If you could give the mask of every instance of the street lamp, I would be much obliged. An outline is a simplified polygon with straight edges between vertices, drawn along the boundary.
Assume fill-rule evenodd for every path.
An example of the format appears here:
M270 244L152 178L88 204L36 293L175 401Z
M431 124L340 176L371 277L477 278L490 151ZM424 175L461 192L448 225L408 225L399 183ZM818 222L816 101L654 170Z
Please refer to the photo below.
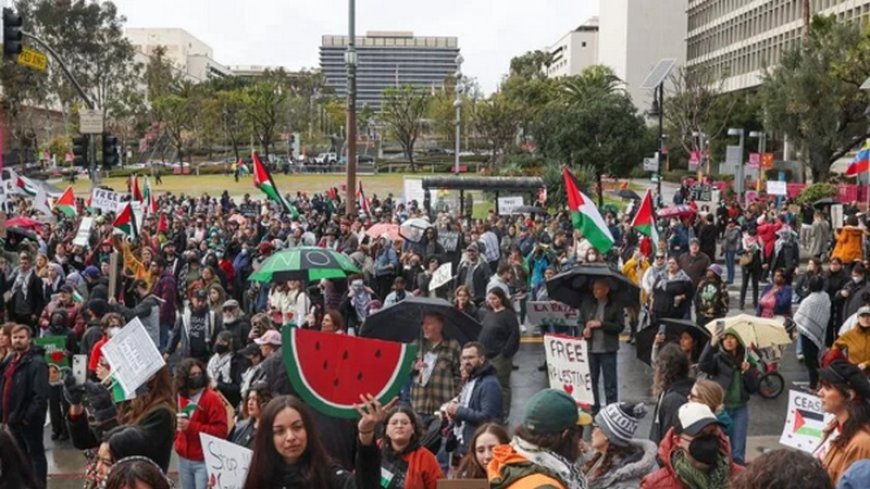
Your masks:
M456 81L454 106L455 110L455 146L454 144L455 158L454 172L457 176L460 171L460 151L461 129L461 114L462 98L465 88L462 77L461 67L464 61L463 57L460 54L456 56L455 61L457 68L455 74Z
M347 71L347 107L346 128L347 166L346 213L349 217L356 213L356 141L357 137L356 116L356 70L358 58L355 48L355 0L349 0L348 7L349 21L347 50L345 56Z
M727 132L728 136L735 136L739 137L739 151L740 155L736 171L736 189L740 203L745 205L744 198L744 164L743 160L744 150L744 142L745 132L743 128L729 128Z
M758 138L758 153L759 163L758 170L759 174L756 186L756 191L760 193L762 186L762 181L765 177L765 173L763 165L764 157L766 150L766 135L764 131L749 131L749 138Z

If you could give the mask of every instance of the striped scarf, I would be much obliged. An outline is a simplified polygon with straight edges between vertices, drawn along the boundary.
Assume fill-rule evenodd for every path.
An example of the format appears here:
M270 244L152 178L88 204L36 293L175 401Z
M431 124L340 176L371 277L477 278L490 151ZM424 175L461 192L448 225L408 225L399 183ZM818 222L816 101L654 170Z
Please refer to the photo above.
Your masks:
M794 321L797 326L800 333L810 339L820 350L824 350L824 341L826 329L830 318L831 304L828 294L824 292L813 292L801 302L794 316Z

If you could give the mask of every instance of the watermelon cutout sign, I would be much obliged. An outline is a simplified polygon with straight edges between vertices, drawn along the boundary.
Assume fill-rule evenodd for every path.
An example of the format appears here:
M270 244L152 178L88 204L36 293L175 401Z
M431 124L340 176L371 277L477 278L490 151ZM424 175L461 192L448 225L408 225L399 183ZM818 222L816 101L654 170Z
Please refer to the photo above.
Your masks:
M414 345L297 328L284 328L282 335L282 352L289 379L295 390L307 404L321 413L338 418L354 419L359 416L353 405L360 404L360 395L370 394L384 404L396 396L408 380L416 355L416 349Z

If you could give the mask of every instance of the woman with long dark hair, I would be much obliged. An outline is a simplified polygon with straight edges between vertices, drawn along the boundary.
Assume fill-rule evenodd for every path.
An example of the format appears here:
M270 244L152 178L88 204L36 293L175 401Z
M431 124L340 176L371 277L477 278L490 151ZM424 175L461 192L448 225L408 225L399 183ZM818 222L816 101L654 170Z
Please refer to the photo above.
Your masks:
M516 314L512 307L510 300L501 288L495 287L487 293L486 298L489 308L483 309L481 322L482 328L478 341L484 346L486 356L495 369L498 380L503 392L503 411L504 419L508 418L511 402L511 394L510 377L513 366L513 358L519 348L520 335L519 324Z
M37 481L33 474L32 465L25 457L14 438L5 426L0 429L0 477L0 489L38 489L42 487Z
M466 479L483 479L487 478L487 466L493 457L493 449L499 445L505 445L510 442L510 438L505 428L497 423L487 423L478 427L473 436L469 444L469 448L465 455L460 462L457 471L457 478Z
M246 391L246 397L242 405L241 420L235 425L228 438L231 442L248 448L252 448L256 432L258 428L263 409L273 397L271 389L268 384L262 381L258 381L252 385L250 389Z
M381 443L381 468L382 486L388 489L392 488L419 489L436 489L437 480L445 477L435 456L420 443L422 429L418 418L412 409L406 406L400 406L388 412L385 422L385 436Z
M689 375L689 359L685 352L677 344L669 343L660 350L656 359L652 393L657 400L650 432L650 438L654 443L659 443L669 429L677 423L677 412L680 406L686 402L691 391L694 381Z
M814 453L821 461L832 481L837 484L844 473L854 462L870 458L870 382L859 368L845 361L837 360L819 371L820 383L818 392L824 412L833 414L834 418L824 431L823 440Z
M246 489L263 489L275 487L290 489L380 489L380 453L374 439L374 426L383 417L384 407L370 395L361 397L361 402L357 409L361 417L357 425L358 433L358 446L354 473L352 474L333 461L326 453L310 410L301 400L292 396L281 396L274 399L264 409L254 443L253 454L244 487Z

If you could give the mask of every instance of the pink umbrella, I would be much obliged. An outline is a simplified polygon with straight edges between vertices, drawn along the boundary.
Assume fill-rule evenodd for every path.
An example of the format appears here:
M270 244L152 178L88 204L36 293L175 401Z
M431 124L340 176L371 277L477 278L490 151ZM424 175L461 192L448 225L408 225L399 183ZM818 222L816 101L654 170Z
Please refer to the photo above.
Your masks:
M377 223L366 230L365 233L368 237L377 238L387 233L392 241L399 239L399 227L397 224L387 223Z
M37 221L33 219L25 217L14 217L16 218L8 219L5 223L7 227L18 227L38 232L42 232L43 223Z

